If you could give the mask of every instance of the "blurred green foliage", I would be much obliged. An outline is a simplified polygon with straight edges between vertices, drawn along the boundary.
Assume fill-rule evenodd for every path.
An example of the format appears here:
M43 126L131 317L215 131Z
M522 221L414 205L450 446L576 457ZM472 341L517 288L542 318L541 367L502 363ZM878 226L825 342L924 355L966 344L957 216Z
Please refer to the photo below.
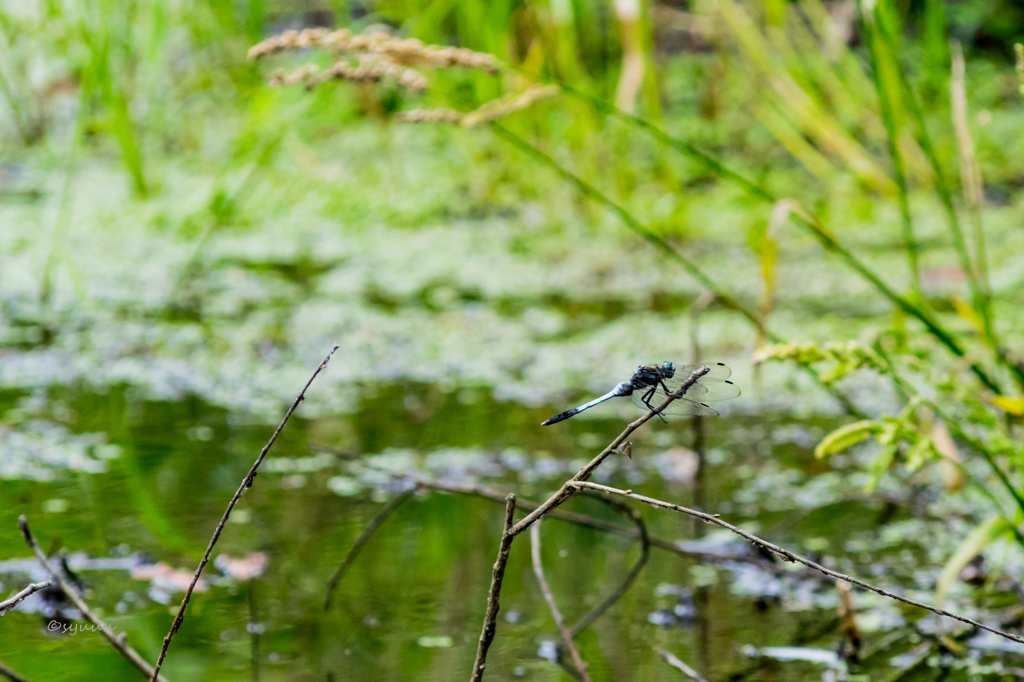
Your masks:
M1019 317L1021 275L1014 251L1024 173L1020 85L1013 70L1012 43L1024 28L1024 12L1010 1L879 0L874 3L764 0L676 3L482 0L381 0L375 3L202 0L41 1L0 6L0 94L4 168L27 160L66 179L94 158L117 157L125 172L140 230L173 231L193 247L163 314L172 321L203 321L204 248L220 231L248 229L257 222L251 212L301 200L316 188L333 188L317 210L338 220L367 220L366 205L346 196L380 184L375 218L415 229L427 220L492 214L538 203L606 226L585 198L596 199L637 231L699 267L711 242L751 251L762 266L755 277L731 268L718 283L731 310L745 305L763 343L769 330L796 338L822 317L834 342L779 344L767 355L817 369L820 381L839 385L856 372L878 372L891 382L905 407L894 417L857 421L825 438L818 452L834 455L865 441L878 444L870 482L901 466L908 480L928 461L961 463L943 426L980 465L963 473L995 512L992 528L1009 528L1024 511L1016 473L1024 464L1018 414L998 412L1024 390L1024 322ZM244 58L249 45L287 28L327 25L361 29L380 24L423 41L489 52L514 67L498 76L455 70L432 70L426 94L332 83L308 92L267 87L263 68ZM561 81L574 89L501 122L517 149L485 130L433 130L416 137L413 154L393 114L414 107L448 106L465 111L535 81ZM870 298L854 333L833 299L821 299L821 270L787 271L788 262L822 247L841 256L820 267L844 272L851 290ZM175 533L172 520L151 502L152 480L129 458L124 470L144 522L166 548L197 544ZM176 213L155 208L172 173L211 180L202 210ZM342 183L316 157L329 139L347 135L353 169ZM965 118L954 122L951 37L960 41L967 56ZM62 198L40 296L45 310L65 228L75 219ZM419 179L418 205L403 204L411 175L401 165L428 155L445 160L428 180ZM977 165L983 180L983 205L971 204L964 169ZM289 337L282 315L267 337L283 346ZM976 535L952 566L985 549ZM292 66L324 55L291 54L276 62ZM516 245L528 255L536 246L525 236ZM479 418L473 426L489 434L493 421ZM988 231L992 278L981 238ZM450 554L435 547L433 556L441 566Z

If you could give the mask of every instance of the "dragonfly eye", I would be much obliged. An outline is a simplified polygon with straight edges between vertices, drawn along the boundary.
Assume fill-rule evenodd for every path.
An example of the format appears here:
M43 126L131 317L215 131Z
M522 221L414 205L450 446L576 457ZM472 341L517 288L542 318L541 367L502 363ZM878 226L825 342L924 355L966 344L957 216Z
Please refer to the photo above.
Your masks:
M674 363L668 361L664 361L662 365L662 369L670 371L674 371L675 367L674 368Z

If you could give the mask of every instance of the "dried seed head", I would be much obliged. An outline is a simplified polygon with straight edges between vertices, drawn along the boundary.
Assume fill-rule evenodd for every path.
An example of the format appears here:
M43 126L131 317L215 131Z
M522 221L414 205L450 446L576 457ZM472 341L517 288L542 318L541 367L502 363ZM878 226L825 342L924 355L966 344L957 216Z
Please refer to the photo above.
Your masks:
M395 81L399 86L411 90L421 90L426 88L427 84L426 78L416 71L402 66L382 56L361 54L359 58L358 64L354 65L347 61L339 61L315 77L307 81L307 88L311 89L317 85L330 80L343 80L356 83L377 83L386 79Z
M460 124L466 114L449 109L440 108L442 109L418 109L402 112L398 116L398 120L409 123L435 123Z
M305 82L317 74L320 70L318 66L314 64L306 64L289 73L280 68L271 73L268 81L271 86L286 86L301 82Z
M312 28L299 31L287 30L278 35L267 39L253 46L248 52L248 59L259 59L265 56L287 50L311 49L322 46L327 41L332 40L332 36L342 32L350 34L345 28L340 31L331 32L323 28Z
M455 47L427 45L416 39L395 38L383 32L355 35L347 29L332 31L321 28L313 28L300 31L289 30L254 45L248 52L249 59L257 59L283 51L319 48L332 50L336 52L370 53L384 56L393 62L406 66L433 66L443 68L459 67L483 70L494 75L499 72L498 62L493 55Z

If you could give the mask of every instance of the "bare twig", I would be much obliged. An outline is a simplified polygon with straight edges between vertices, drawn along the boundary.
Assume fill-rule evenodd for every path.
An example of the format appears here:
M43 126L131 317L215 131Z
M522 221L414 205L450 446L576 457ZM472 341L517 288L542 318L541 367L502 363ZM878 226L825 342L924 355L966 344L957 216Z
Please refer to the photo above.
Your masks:
M651 543L645 524L639 511L632 508L611 498L593 495L586 496L599 500L625 514L636 524L641 542L641 555L625 579L619 587L595 607L576 622L570 630L570 635L574 637L591 625L624 595L630 588L647 563Z
M496 561L492 570L492 577L484 623L479 639L477 652L471 677L471 682L480 682L483 678L488 650L495 636L497 616L500 608L499 599L507 561L511 545L515 536L512 532L516 502L515 494L509 494L506 498L506 510L502 536Z
M708 682L689 666L676 656L666 650L655 647L655 651L661 656L663 660L671 666L679 670L689 678L695 682Z
M927 610L938 615L956 620L990 632L1004 638L1024 644L1024 638L990 627L972 619L919 602L893 593L853 577L832 570L762 539L724 521L716 515L709 514L634 493L590 482L573 481L566 484L577 489L590 489L622 496L642 502L650 506L680 512L719 526L739 535L755 545L781 557L785 560L802 564L834 579L842 580L886 597Z
M404 491L390 500L379 513L375 515L365 527L340 565L328 582L326 599L324 609L329 610L332 604L336 588L362 549L366 545L386 519L404 502L416 492L417 488L415 487Z
M11 682L31 682L26 678L25 678L1 662L0 663L0 678L8 680Z
M187 590L170 629L163 642L156 666L151 675L151 682L155 682L171 641L183 622L185 610L195 587L233 508L247 489L252 486L259 466L298 406L305 399L305 394L314 380L325 367L339 346L335 345L316 369L285 415L267 443L263 448L229 503L213 534L202 559Z
M94 613L78 592L75 587L62 572L52 566L30 530L26 516L20 515L18 522L18 526L26 542L35 554L43 567L81 613L84 618L94 625L115 649L130 663L144 675L153 679L167 681L163 676L159 676L155 669L132 648L127 644L125 634L115 635L112 629Z
M22 601L31 595L54 584L52 580L47 580L42 582L29 584L28 586L7 600L0 602L0 616L4 615Z
M581 658L579 653L573 642L573 636L566 625L563 617L558 608L544 574L541 558L540 523L532 525L530 531L532 564L533 570L539 584L542 593L560 633L564 645L569 651L576 669L584 682L591 682L586 665Z

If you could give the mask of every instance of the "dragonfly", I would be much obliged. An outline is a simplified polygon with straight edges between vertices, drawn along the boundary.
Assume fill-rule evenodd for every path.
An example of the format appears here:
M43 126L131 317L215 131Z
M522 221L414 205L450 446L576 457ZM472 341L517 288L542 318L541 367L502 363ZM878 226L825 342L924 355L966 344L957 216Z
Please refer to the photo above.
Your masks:
M551 425L562 421L612 398L629 396L639 408L654 411L670 397L676 398L657 414L718 416L719 412L706 403L724 401L738 397L741 392L738 386L727 379L731 376L731 369L723 363L711 363L700 365L677 365L667 361L657 365L640 365L628 380L621 382L611 391L602 396L552 417L541 424Z

